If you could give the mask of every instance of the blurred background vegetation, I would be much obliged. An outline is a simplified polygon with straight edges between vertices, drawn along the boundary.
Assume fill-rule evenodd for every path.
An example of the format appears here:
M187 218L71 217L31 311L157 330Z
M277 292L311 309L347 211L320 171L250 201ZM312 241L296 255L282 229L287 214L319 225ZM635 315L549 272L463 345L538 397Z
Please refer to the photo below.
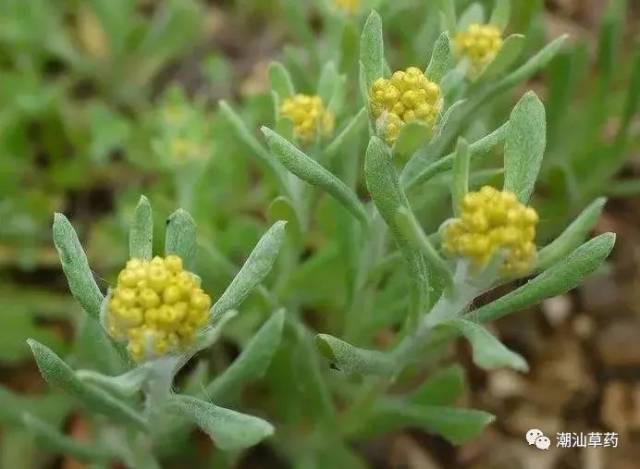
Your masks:
M386 48L393 69L412 64L423 66L440 29L436 3L416 0L364 0L354 16L335 11L330 0L216 1L178 0L0 0L0 384L0 468L81 467L71 460L42 453L16 417L25 408L83 438L83 421L63 396L45 391L24 340L32 336L61 354L71 353L76 365L88 360L90 334L83 330L78 307L69 295L49 233L54 210L67 214L79 232L101 288L109 285L126 258L128 222L141 192L152 201L157 219L163 219L178 205L190 210L196 220L205 252L197 262L212 295L218 296L233 272L228 260L239 264L267 226L267 208L278 192L218 111L219 98L231 103L257 137L259 125L273 121L267 69L271 60L281 60L291 72L298 89L309 92L326 60L336 60L352 91L357 89L357 44L362 22L372 6L384 16ZM621 232L622 243L613 268L583 288L583 292L543 305L544 319L531 315L498 326L527 352L535 370L526 384L510 376L471 376L471 399L491 408L505 420L482 441L457 450L420 432L392 436L362 449L374 467L389 467L396 459L411 467L516 467L496 463L486 451L492 444L509 448L535 416L541 402L523 389L545 393L556 386L535 373L537 360L583 371L568 386L580 396L558 410L558 432L577 419L588 428L622 419L628 436L640 431L640 387L632 381L639 371L637 292L632 291L636 273L640 173L640 122L636 114L640 99L640 4L615 0L513 0L509 31L527 34L524 57L554 37L569 32L571 42L545 69L520 88L503 93L479 109L464 131L471 141L502 123L523 91L533 88L546 103L549 139L542 175L534 200L542 215L541 241L557 233L587 204L601 194L612 198L602 228ZM319 206L319 225L305 242L306 264L286 286L311 312L340 310L345 293L338 274L344 267L331 247L333 215ZM640 452L637 445L601 466L572 465L559 457L534 467L634 467ZM249 335L261 318L249 316L234 327L223 354L235 354L234 343ZM251 451L244 467L283 467L260 448ZM424 202L435 230L447 212L440 199ZM617 308L600 332L598 311ZM600 337L618 319L624 324L612 336ZM339 155L338 159L362 158L364 140L357 155ZM610 343L625 356L611 358ZM615 414L629 398L634 406ZM636 342L624 335L625 330L635 331ZM457 1L459 11L470 2ZM556 347L558 356L546 355Z

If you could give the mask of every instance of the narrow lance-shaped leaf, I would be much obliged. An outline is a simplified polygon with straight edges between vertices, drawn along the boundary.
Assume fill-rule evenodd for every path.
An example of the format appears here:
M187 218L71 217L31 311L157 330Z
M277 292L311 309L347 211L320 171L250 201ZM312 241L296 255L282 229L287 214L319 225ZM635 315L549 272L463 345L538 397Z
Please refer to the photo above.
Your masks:
M396 219L399 229L415 248L420 250L424 254L426 259L430 266L442 280L447 287L453 288L453 275L448 265L433 246L415 218L412 212L406 207L400 207L396 215Z
M23 415L23 422L27 429L34 433L44 445L55 452L73 457L81 461L90 462L104 462L117 457L114 453L101 446L99 442L93 442L90 444L84 444L61 433L53 426L29 414Z
M329 103L334 94L334 90L338 84L339 78L339 74L335 64L333 61L328 61L323 67L319 77L317 93L322 99L325 104Z
M439 36L434 45L433 52L429 63L425 71L427 78L435 83L439 83L444 75L449 69L453 60L450 41L448 33L445 31Z
M318 334L316 337L316 345L320 351L327 359L341 371L348 373L352 373L365 375L386 376L392 375L396 367L393 359L387 354L383 352L356 347L342 340L327 334Z
M513 192L522 203L527 203L533 190L542 161L546 144L546 123L544 106L534 92L528 92L514 107L509 120L509 126L506 137L504 158L505 170L505 190Z
M360 44L360 61L363 67L363 72L365 81L364 86L367 91L370 89L374 81L383 76L384 58L384 52L382 26L382 21L379 14L375 11L372 11L366 21L362 32Z
M288 141L270 129L263 126L262 130L273 153L282 163L286 168L301 179L326 191L338 201L364 225L368 223L367 214L357 197L343 182L321 165L301 151Z
M525 36L518 34L514 34L506 38L496 56L479 75L476 82L478 84L483 84L496 78L511 66L518 58L523 49L525 42Z
M533 305L546 298L562 294L576 287L588 275L594 272L604 261L611 251L615 243L615 233L605 233L587 242L575 250L561 262L554 265L522 286L498 299L467 314L467 318L477 322L485 322L492 321L512 312Z
M442 24L442 28L447 31L452 35L456 33L457 26L456 21L455 2L448 0L438 0L438 8L440 11L441 20Z
M536 266L536 270L545 270L561 260L575 249L585 238L589 231L593 229L601 214L606 200L605 198L598 198L587 207L583 211L556 239L539 251Z
M98 318L103 297L94 279L86 256L75 231L65 216L57 212L54 216L53 233L54 243L59 255L63 270L67 279L71 293L91 318Z
M273 434L274 430L273 426L263 419L214 405L196 398L180 395L173 395L170 401L171 407L177 412L195 423L211 437L217 447L223 450L240 450L255 445L265 438Z
M131 225L129 235L129 257L136 258L149 260L152 256L153 220L151 206L147 198L143 194L140 198L135 210L133 223Z
M401 127L398 138L394 145L393 150L394 155L402 161L412 154L429 139L432 132L431 128L422 122L418 121L413 121Z
M451 169L455 158L455 153L451 153L422 168L415 173L402 179L403 187L407 190L419 184L423 183L436 175ZM470 159L475 159L487 154L489 151L501 143L505 138L509 124L505 123L491 133L473 143L469 147Z
M324 156L328 162L341 151L342 151L346 144L348 144L355 135L363 128L367 121L367 111L363 107L356 115L333 140L326 148L324 152Z
M287 231L292 235L294 239L299 240L302 232L302 226L294 205L292 201L288 197L282 196L277 196L270 204L267 209L267 218L272 224L279 220L284 220L288 223L287 227Z
M464 118L464 114L466 103L465 99L454 102L446 111L436 125L434 135L429 143L414 154L401 171L400 180L403 187L407 187L407 182L411 181L429 166L438 163L440 154L444 149L444 142L442 141L447 129L454 123Z
M251 339L241 353L227 369L207 386L206 394L211 400L218 402L225 400L237 393L243 385L260 378L265 372L280 342L284 322L285 310L279 310L269 319Z
M455 364L434 372L410 397L411 402L420 405L453 405L461 397L465 390L465 375L464 368L457 364Z
M47 383L53 386L58 387L80 400L92 410L130 423L141 429L146 427L145 419L127 404L104 391L78 379L71 368L50 349L34 340L30 339L27 342L32 351L41 374Z
M406 237L398 227L396 219L397 210L403 207L410 207L407 198L401 187L386 144L376 136L370 139L365 158L365 177L368 190L381 216L389 227L395 241L402 252L408 264L413 285L412 292L412 320L418 313L416 309L420 309L428 303L428 280L425 263L421 253L410 245Z
M84 382L93 384L126 397L131 396L140 390L143 383L147 377L149 372L148 368L144 366L137 366L137 367L123 374L116 376L110 376L91 370L77 370L75 374L77 378Z
M278 255L280 249L285 237L285 221L278 221L268 230L258 242L245 263L222 295L212 307L210 317L211 322L216 321L221 314L240 305L251 292L256 287L261 283L270 271Z
M483 6L479 3L474 2L470 4L468 8L460 15L458 22L458 31L463 31L467 29L470 25L476 23L481 24L485 22L485 14Z
M493 10L490 18L489 23L494 25L502 31L504 31L508 25L510 13L510 4L511 0L496 0L495 6Z
M174 254L182 258L184 263L187 268L191 268L194 261L197 246L196 241L196 226L195 222L189 213L183 209L179 209L172 213L167 220L165 243L165 255Z
M242 120L228 104L224 101L220 101L219 106L221 114L230 125L237 138L252 150L252 155L274 176L280 187L287 195L291 194L282 167L260 143L257 139L248 129Z
M469 163L470 155L468 143L462 138L460 138L457 144L454 158L453 169L452 200L454 213L457 217L461 213L463 201L468 191L469 179Z
M269 76L272 90L276 92L279 98L283 100L294 95L295 91L294 86L289 73L285 67L280 62L274 61L269 66Z
M562 47L567 39L568 35L562 35L551 42L544 47L524 64L514 71L498 82L485 96L481 97L480 103L496 95L513 86L526 80L552 60Z
M409 427L420 428L426 431L439 434L449 441L454 444L461 444L478 436L488 424L494 421L495 417L489 413L473 409L464 409L435 405L418 405L395 399L385 397L376 401L372 416L361 424L358 434L368 436L383 433L389 433Z
M522 371L528 371L528 365L522 356L510 350L495 337L480 325L468 320L462 319L454 319L440 323L438 327L451 327L461 334L470 342L473 352L473 360L476 365L484 369L494 369L503 367L507 367Z

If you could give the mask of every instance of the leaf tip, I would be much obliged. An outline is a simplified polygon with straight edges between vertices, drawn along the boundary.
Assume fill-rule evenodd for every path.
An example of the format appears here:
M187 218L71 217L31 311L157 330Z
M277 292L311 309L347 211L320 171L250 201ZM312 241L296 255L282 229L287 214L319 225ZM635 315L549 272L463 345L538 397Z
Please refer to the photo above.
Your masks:
M149 199L143 194L141 194L137 205L138 207L142 206L146 206L150 205Z
M317 348L323 356L331 361L335 361L336 357L335 356L332 348L329 342L331 338L328 334L317 334L315 337L315 342Z
M368 16L365 24L365 28L371 23L376 22L381 24L382 20L380 14L374 9L372 9L369 14Z

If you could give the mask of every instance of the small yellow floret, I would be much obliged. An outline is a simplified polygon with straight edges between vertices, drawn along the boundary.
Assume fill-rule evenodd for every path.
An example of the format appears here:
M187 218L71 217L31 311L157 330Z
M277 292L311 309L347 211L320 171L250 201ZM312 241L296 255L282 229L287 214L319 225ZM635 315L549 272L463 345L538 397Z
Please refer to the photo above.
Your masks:
M457 34L455 38L455 46L458 55L468 59L471 67L470 74L475 75L482 71L495 57L502 46L503 41L501 32L496 26L489 24L471 24L468 29Z
M338 9L342 11L347 14L355 14L359 9L361 4L361 0L333 0L333 5Z
M535 234L538 216L535 210L520 203L512 192L500 191L486 185L480 191L467 194L463 200L461 217L451 221L445 228L443 238L443 248L447 253L468 258L475 267L484 267L498 250L502 250L506 258L501 267L501 273L506 276L525 274L529 271L536 255Z
M108 333L117 340L128 340L128 352L136 362L157 357L183 349L192 343L196 332L207 322L211 299L200 287L198 278L193 274L183 269L182 260L177 255L170 255L165 258L156 256L150 261L132 258L119 274L117 284L110 297L107 312L107 323Z
M421 70L415 67L410 67L403 71L397 71L388 79L380 78L373 83L369 97L372 114L376 119L376 125L383 133L386 141L391 144L395 142L403 125L416 120L421 121L431 127L435 122L442 108L442 100L440 87L435 83L429 80Z
M280 111L284 117L292 121L295 128L293 128L295 137L304 143L309 143L313 142L318 134L324 137L328 137L333 133L335 122L334 115L326 109L320 97L298 94L285 100L281 106Z

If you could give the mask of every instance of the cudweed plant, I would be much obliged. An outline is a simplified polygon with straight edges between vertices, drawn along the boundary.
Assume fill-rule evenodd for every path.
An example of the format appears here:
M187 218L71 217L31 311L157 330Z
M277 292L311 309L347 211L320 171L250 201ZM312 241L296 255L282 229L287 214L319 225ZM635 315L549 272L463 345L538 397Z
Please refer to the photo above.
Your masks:
M193 355L217 342L225 325L238 313L235 309L266 276L272 267L284 238L284 222L276 222L262 238L222 296L211 306L211 298L200 286L200 278L189 270L196 255L196 228L190 214L180 209L167 219L164 257L152 256L152 210L146 198L141 197L130 231L129 246L130 259L120 273L115 288L104 295L97 287L84 253L73 228L63 215L56 214L53 227L54 239L71 292L86 312L88 321L99 323L98 338L93 352L113 357L115 367L127 370L122 374L113 377L93 370L74 370L51 350L35 340L28 341L43 378L50 384L65 390L96 414L96 441L84 446L61 434L53 427L31 415L24 415L24 423L56 449L88 461L122 460L130 467L160 467L152 452L152 447L177 430L188 431L190 424L195 424L209 434L219 448L232 451L253 445L273 433L273 426L263 419L221 407L192 395L172 392L173 378ZM279 341L285 313L280 309L274 313L236 361L203 391L213 394L253 379L263 373Z
M187 212L180 209L167 219L164 254L153 256L151 207L144 196L136 208L129 235L129 258L112 289L103 293L96 284L76 234L64 215L54 217L54 239L72 294L82 306L95 333L94 353L110 362L108 374L92 369L74 369L40 342L29 342L44 380L74 396L89 412L97 443L82 445L34 416L24 415L25 425L58 450L98 464L117 458L131 467L158 467L162 456L195 425L209 434L221 452L214 461L222 468L235 464L240 450L263 441L294 467L323 468L367 467L350 443L406 427L418 427L460 444L477 436L495 418L483 410L460 408L456 404L465 387L461 367L437 368L444 346L460 336L470 343L474 364L483 369L511 368L525 373L527 361L488 331L484 324L570 290L601 266L614 246L615 235L608 232L583 243L602 210L604 199L596 199L554 240L542 246L537 235L540 216L530 202L545 153L547 131L544 105L533 92L524 93L502 125L469 143L466 124L489 102L532 76L558 53L565 38L559 38L519 63L524 36L503 36L509 17L509 2L498 1L488 20L479 4L473 4L458 18L451 2L441 2L442 27L426 64L421 62L428 51L418 51L413 62L391 67L385 60L382 17L373 10L365 21L359 40L358 79L351 79L352 64L342 68L344 56L325 62L317 78L297 87L287 66L275 61L269 68L274 125L260 127L266 144L256 137L233 107L221 100L218 111L238 141L246 147L277 192L265 211L272 224L239 271L229 259L218 262L236 275L219 299L214 298L196 272L212 249L197 249L195 223ZM181 393L174 390L175 376L197 353L213 345L230 326L252 290L269 319L254 333L232 365L201 387L187 385ZM232 395L260 376L266 393L260 401L262 418L223 407ZM435 194L450 200L445 221L432 219L424 199ZM520 286L487 304L474 308L476 297L515 280ZM357 2L334 2L346 12L345 31L353 25ZM172 148L158 140L157 152L168 155ZM312 304L321 314L306 322ZM331 282L339 284L339 290L322 290ZM495 154L502 156L497 168L491 166Z

